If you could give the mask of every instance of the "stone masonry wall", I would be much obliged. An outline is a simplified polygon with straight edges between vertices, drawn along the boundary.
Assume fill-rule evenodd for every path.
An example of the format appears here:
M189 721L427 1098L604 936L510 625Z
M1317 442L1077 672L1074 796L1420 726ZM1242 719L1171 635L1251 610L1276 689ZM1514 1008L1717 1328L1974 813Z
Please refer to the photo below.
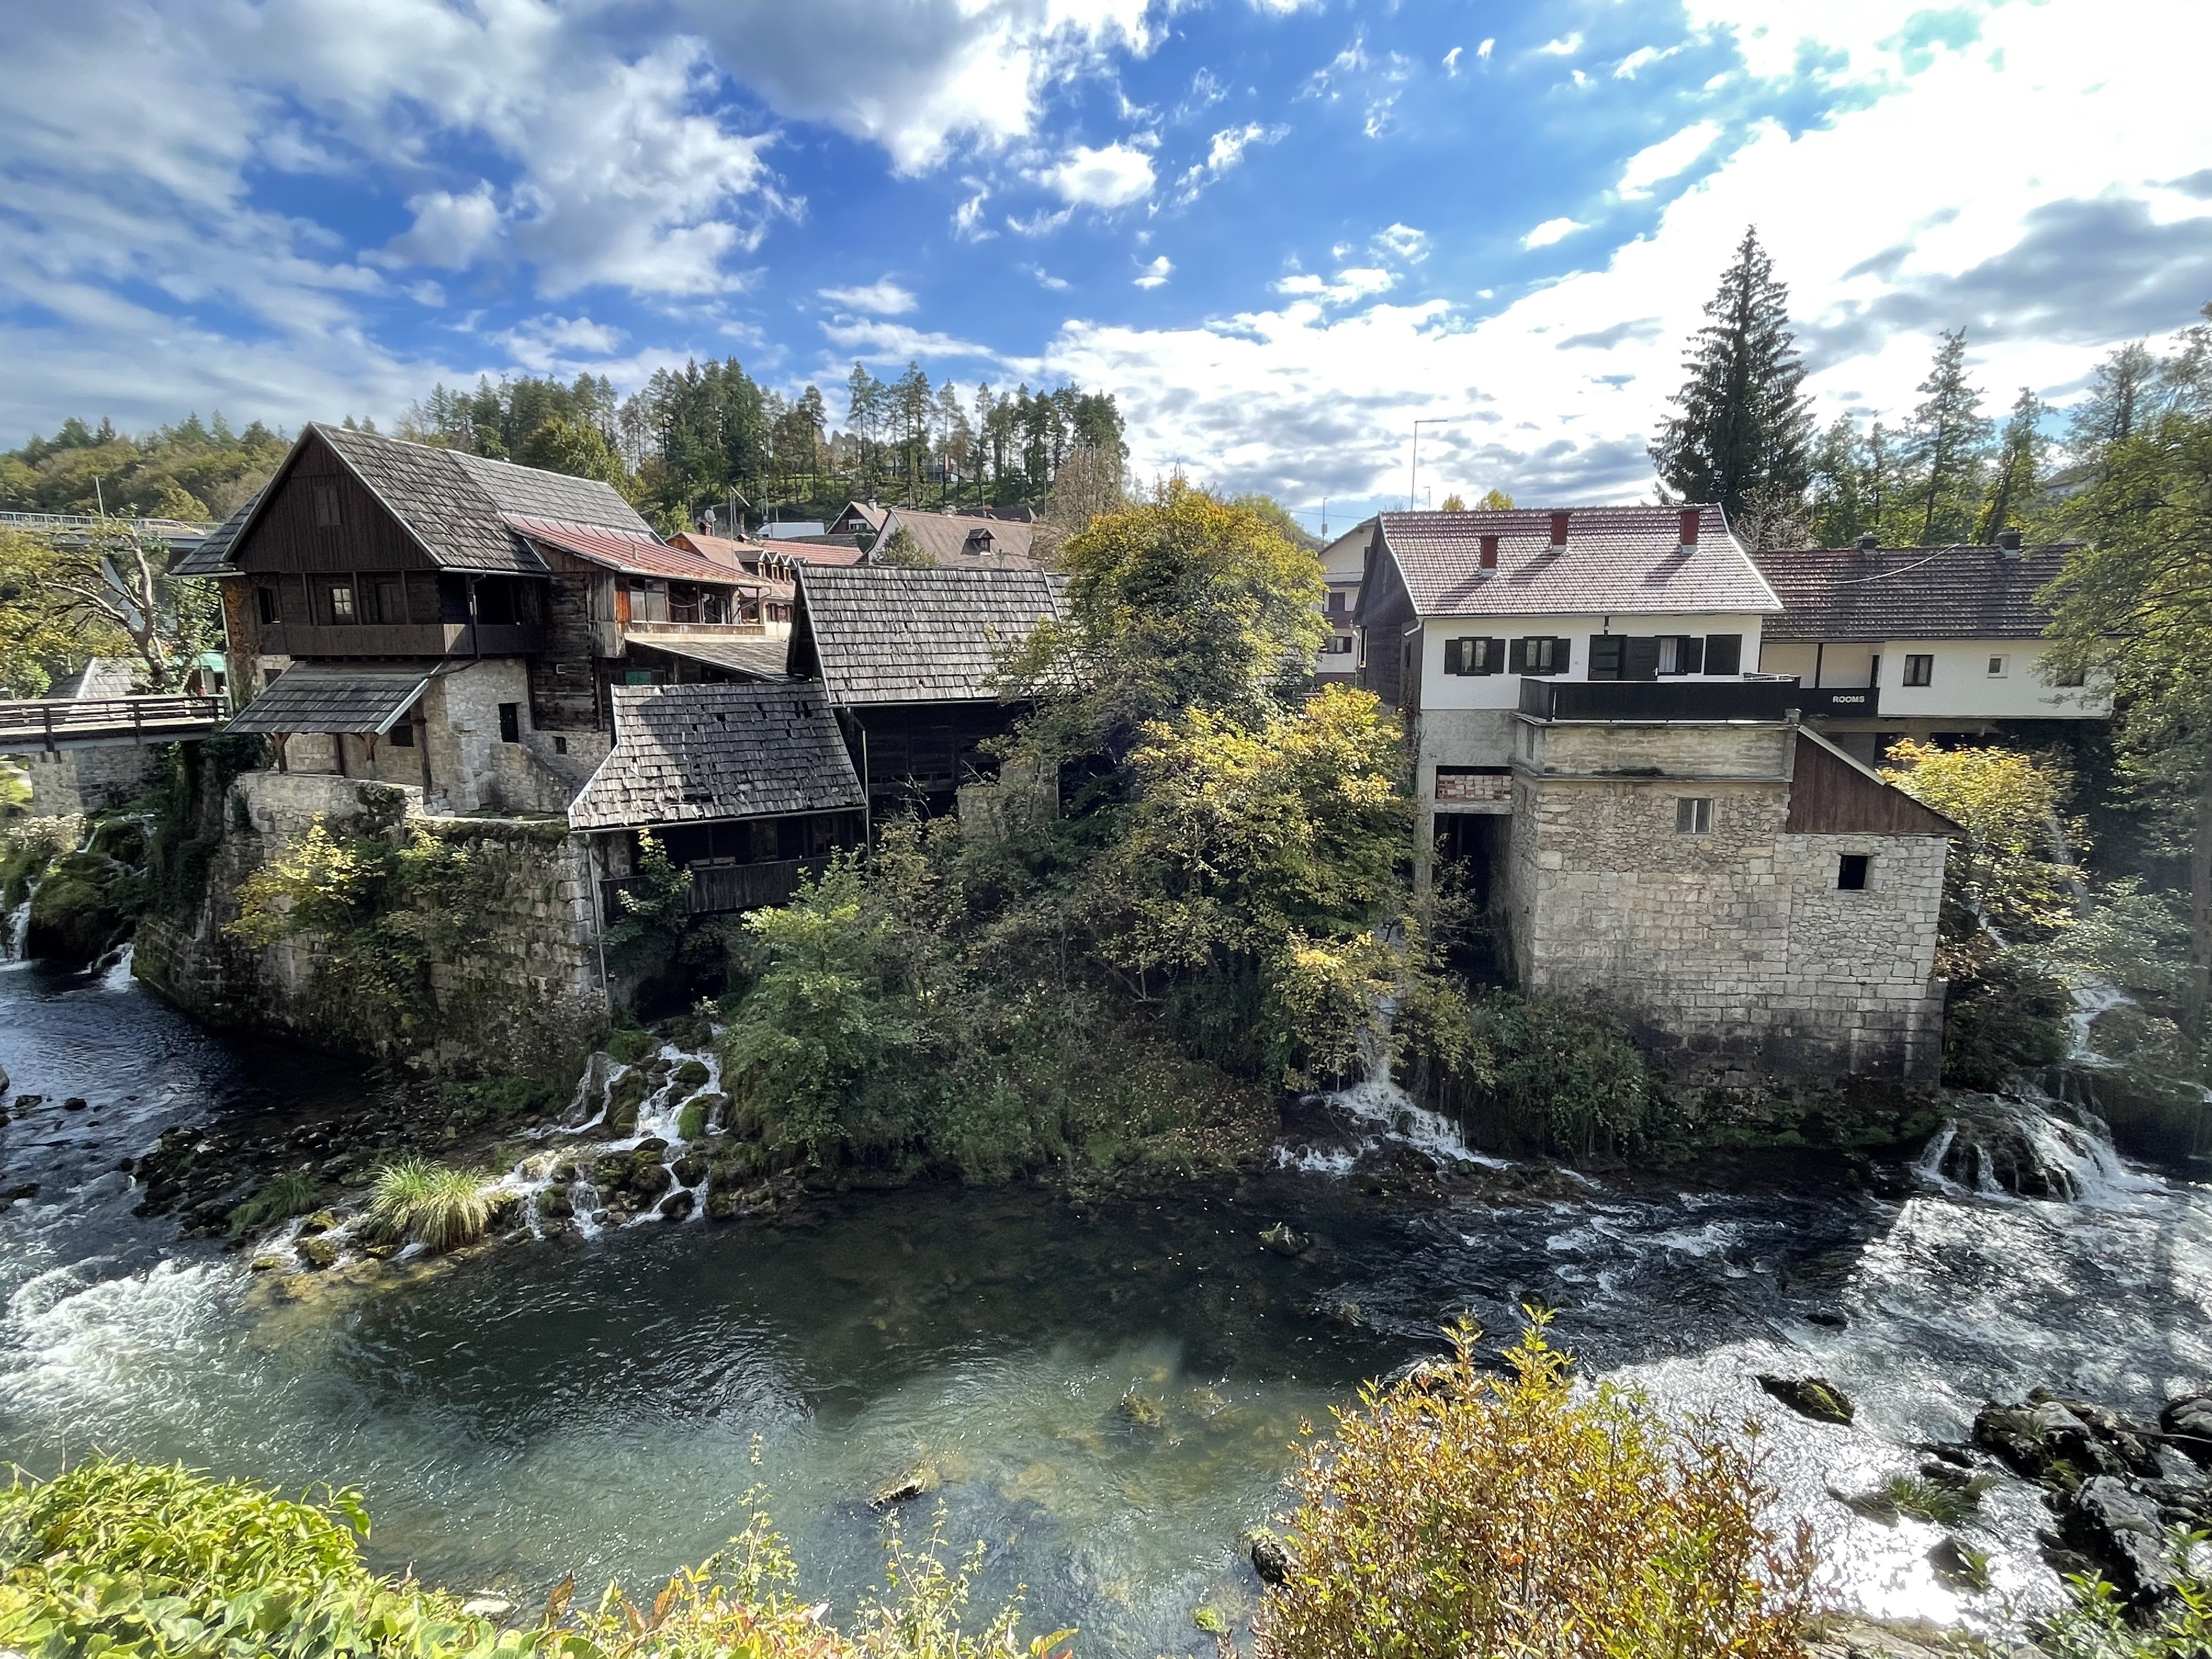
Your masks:
M223 837L210 866L204 902L191 918L149 916L133 957L137 973L163 994L210 1023L270 1028L331 1048L365 1050L374 1047L324 977L331 946L318 935L303 934L253 951L223 932L239 913L238 889L246 876L319 817L336 834L427 835L472 854L471 905L479 938L459 959L431 959L428 972L437 1018L409 1053L384 1054L432 1073L558 1070L566 1051L603 1028L606 1013L585 845L555 823L425 816L420 790L327 775L258 771L236 779L223 805Z
M9 756L27 775L33 795L27 812L33 817L60 817L119 807L142 796L160 777L163 764L159 746L119 744L66 750L51 756L40 751Z
M1553 727L1537 743L1539 762L1583 775L1559 778L1524 768L1516 775L1514 828L1506 863L1510 930L1521 982L1532 991L1598 996L1620 1011L1662 1069L1705 1075L1742 1069L1778 1077L1864 1076L1897 1083L1932 1083L1940 1060L1942 989L1931 977L1946 844L1938 837L1785 833L1790 786L1783 780L1714 781L1717 774L1755 772L1770 757L1753 732L1741 732L1733 757L1724 738L1644 729L1613 741ZM1710 834L1678 834L1675 802L1686 794L1711 800ZM1872 860L1865 890L1837 889L1839 857L1856 852ZM1591 778L1627 758L1685 776Z

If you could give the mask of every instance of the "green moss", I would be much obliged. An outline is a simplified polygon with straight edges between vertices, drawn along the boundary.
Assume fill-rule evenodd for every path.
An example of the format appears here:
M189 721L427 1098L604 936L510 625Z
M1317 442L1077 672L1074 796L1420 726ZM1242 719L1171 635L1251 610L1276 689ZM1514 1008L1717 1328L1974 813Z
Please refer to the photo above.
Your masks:
M613 1059L625 1065L635 1065L656 1051L660 1045L659 1039L641 1028L629 1027L616 1030L609 1035L605 1044L605 1049Z
M605 1122L606 1132L619 1138L635 1132L641 1104L653 1087L653 1078L641 1068L627 1072L610 1088Z
M78 964L88 963L124 936L146 905L146 887L141 873L101 853L72 853L55 860L40 880L31 902L27 944L30 955Z
M563 1089L544 1080L508 1074L465 1083L450 1083L441 1085L441 1095L448 1109L477 1121L512 1122L546 1117L563 1105L568 1096Z
M705 1133L707 1123L707 1107L703 1098L691 1100L684 1108L679 1116L678 1133L679 1138L688 1141L698 1139Z

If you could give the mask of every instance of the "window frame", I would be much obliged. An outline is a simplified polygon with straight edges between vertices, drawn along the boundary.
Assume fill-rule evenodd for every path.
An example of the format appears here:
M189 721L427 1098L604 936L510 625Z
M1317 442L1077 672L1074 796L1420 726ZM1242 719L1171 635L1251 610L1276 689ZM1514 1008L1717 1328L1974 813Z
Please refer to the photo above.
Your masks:
M343 512L338 486L336 479L311 481L311 494L315 527L319 529L343 528Z
M1865 891L1870 890L1873 870L1873 854L1862 853L1844 853L1838 855L1835 889L1839 891Z
M1699 673L1710 677L1729 678L1740 677L1742 673L1743 634L1738 633L1709 634L1704 636ZM1717 657L1725 658L1730 665L1724 668L1715 665Z
M520 744L521 731L520 703L503 702L496 704L501 743Z
M1711 834L1713 797L1676 796L1675 832L1679 835L1700 836Z
M1985 678L2000 679L2008 678L2009 665L2009 653L1994 653L1986 657Z
M330 582L325 586L326 603L332 626L354 626L359 623L359 611L354 583L349 580L345 582Z
M1906 653L1903 659L1901 686L1910 689L1923 689L1931 687L1935 659L1932 653Z

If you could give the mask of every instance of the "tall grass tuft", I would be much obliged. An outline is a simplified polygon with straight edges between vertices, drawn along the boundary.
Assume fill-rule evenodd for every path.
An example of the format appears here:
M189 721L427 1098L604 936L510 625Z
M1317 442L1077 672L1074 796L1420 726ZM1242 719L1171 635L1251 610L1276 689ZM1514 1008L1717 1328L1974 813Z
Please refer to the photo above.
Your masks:
M378 1170L368 1208L370 1228L389 1241L411 1237L433 1252L448 1251L481 1238L488 1228L491 1207L482 1177L471 1172L453 1170L410 1156L387 1164Z
M239 1238L311 1212L319 1206L322 1183L303 1170L287 1170L276 1174L260 1184L251 1196L231 1210L228 1218L231 1237Z

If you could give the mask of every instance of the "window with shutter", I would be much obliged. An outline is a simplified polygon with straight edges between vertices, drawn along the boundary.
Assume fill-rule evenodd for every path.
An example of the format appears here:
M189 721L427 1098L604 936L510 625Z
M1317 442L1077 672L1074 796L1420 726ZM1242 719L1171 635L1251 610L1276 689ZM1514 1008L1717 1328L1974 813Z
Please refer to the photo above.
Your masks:
M1741 672L1742 636L1739 634L1717 635L1705 635L1704 645L1704 672L1709 675L1735 675Z
M1486 637L1470 642L1476 654L1474 672L1486 676L1495 675L1502 671L1504 665L1504 643L1500 638Z
M1623 656L1627 641L1625 636L1602 635L1591 636L1589 677L1592 681L1612 681L1622 678Z
M1656 678L1658 670L1660 640L1655 636L1632 636L1626 640L1620 677L1626 680L1650 680Z
M1678 642L1678 672L1686 675L1695 675L1704 672L1705 641L1701 636L1683 636Z
M1926 687L1932 684L1933 654L1910 653L1905 656L1904 663L1903 683L1907 687Z

